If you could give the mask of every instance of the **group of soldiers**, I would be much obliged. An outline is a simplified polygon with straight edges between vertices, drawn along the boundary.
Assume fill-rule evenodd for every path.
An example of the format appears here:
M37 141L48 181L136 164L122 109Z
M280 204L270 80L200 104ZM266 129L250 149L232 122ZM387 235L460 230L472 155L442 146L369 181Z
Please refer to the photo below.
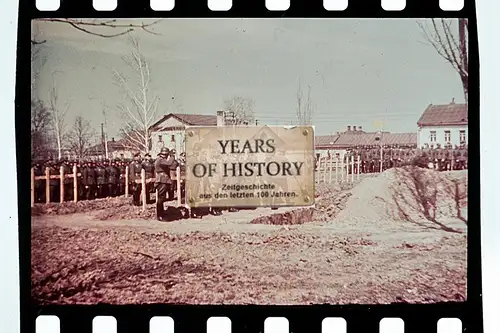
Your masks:
M35 176L35 202L46 203L46 179L37 179L38 175L44 177L48 168L50 176L60 176L61 166L65 177L63 178L64 201L70 201L74 199L74 189L73 170L76 166L77 176L77 192L78 200L91 200L97 198L103 198L120 196L125 194L126 183L128 179L129 192L132 196L132 204L140 205L142 188L141 179L142 169L146 176L146 203L150 204L154 201L150 198L158 189L157 214L160 220L164 213L163 204L166 200L174 200L177 182L172 180L171 172L179 166L183 167L185 159L183 152L176 158L176 151L163 147L155 160L148 154L142 155L136 152L132 161L118 159L112 160L86 161L58 160L36 161L32 163ZM60 177L49 177L49 202L60 202ZM128 165L128 177L125 176Z
M440 148L432 149L428 148L424 149L410 148L383 148L382 150L378 147L358 147L347 152L344 156L344 164L348 173L358 173L358 155L359 157L359 173L377 173L395 167L400 167L406 165L416 165L420 167L434 169L439 171L454 170L462 170L468 168L468 152L467 147L457 147L450 149L444 149ZM351 160L354 159L354 164L351 168ZM331 158L330 154L327 158Z

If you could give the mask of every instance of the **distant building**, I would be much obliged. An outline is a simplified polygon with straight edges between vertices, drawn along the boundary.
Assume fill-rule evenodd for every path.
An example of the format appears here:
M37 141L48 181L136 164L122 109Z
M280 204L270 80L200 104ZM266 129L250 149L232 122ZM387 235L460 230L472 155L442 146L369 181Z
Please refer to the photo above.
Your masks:
M170 149L175 149L179 153L184 152L185 134L185 130L186 126L220 126L224 124L224 113L220 111L215 115L193 114L185 114L171 113L164 116L150 127L152 138L151 156L156 156L162 147L166 147Z
M347 126L347 130L341 133L337 133L333 135L315 137L315 147L316 157L337 156L343 158L344 154L350 150L368 147L377 147L381 145L385 147L412 148L417 148L417 133L396 133L384 132L380 133L374 132L367 132L363 131L361 126Z
M418 147L421 148L427 147L432 148L452 146L453 147L468 144L468 109L466 104L457 104L453 102L446 105L429 105L423 113L417 123L418 127Z
M127 146L124 139L116 140L113 137L112 140L107 142L108 150L108 155L109 159L130 159L133 157L134 151ZM92 159L101 158L106 158L106 149L104 145L100 143L89 148L87 152L88 157Z

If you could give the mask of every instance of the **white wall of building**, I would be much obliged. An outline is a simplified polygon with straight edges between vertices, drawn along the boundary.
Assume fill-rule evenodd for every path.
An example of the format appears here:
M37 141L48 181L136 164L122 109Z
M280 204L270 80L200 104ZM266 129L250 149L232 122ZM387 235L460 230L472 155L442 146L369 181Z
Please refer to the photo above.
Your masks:
M423 126L418 129L418 133L417 137L418 141L418 148L422 148L425 144L432 145L435 147L439 144L444 147L450 142L452 146L459 146L461 142L461 131L464 131L465 135L465 141L468 145L468 127L465 125L461 126ZM447 138L446 132L449 131L450 136ZM435 136L432 134L435 133Z
M161 124L161 128L157 131L152 132L152 146L151 155L156 156L159 152L162 147L166 147L170 149L175 149L178 154L184 151L184 137L185 133L183 129L185 125L180 121L172 117L172 118L167 119ZM170 127L176 127L180 129L167 129Z

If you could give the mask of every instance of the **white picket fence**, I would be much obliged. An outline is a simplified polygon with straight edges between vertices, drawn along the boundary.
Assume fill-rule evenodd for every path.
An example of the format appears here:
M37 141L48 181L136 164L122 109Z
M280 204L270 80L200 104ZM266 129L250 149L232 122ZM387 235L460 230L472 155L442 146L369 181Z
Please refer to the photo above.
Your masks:
M335 183L343 183L348 182L352 183L360 179L361 161L359 154L357 157L351 156L346 158L346 160L338 157L319 157L315 175L315 183L326 183L330 184Z

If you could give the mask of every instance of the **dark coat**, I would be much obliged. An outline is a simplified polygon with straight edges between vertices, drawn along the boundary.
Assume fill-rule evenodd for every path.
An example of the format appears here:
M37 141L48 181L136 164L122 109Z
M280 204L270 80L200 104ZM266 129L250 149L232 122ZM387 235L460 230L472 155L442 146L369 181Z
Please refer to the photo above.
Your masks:
M118 183L119 171L116 166L109 166L106 168L106 172L109 184L116 184Z
M129 166L129 181L133 182L133 181L142 179L141 178L142 165L140 162L136 161L132 161L130 165Z
M96 173L94 168L89 166L88 166L83 169L83 171L82 184L85 186L91 186L96 184Z
M171 176L170 178L170 173L171 167L175 161L173 157L170 156L166 158L160 157L158 157L155 162L155 167L156 179L155 183L159 183L168 184L172 183Z
M107 183L106 174L106 170L101 166L97 166L95 169L96 178L97 182L97 185L102 185Z

